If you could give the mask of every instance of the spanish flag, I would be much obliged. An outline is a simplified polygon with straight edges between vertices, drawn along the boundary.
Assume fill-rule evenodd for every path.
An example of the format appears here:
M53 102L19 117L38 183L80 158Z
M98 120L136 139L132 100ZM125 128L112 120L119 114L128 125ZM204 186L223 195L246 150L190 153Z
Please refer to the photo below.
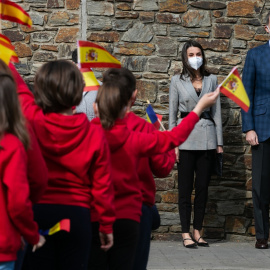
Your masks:
M119 60L118 60L102 47L94 43L87 41L80 41L79 39L78 44L78 63L81 68L121 68L121 64Z
M243 84L241 78L237 69L237 67L234 67L226 78L220 85L220 91L225 95L235 102L237 104L246 112L248 111L250 106L250 102L247 94Z
M63 230L69 232L70 232L70 219L64 219L54 225L53 227L47 230L41 230L40 228L39 233L42 235L51 235L59 231Z
M10 59L11 61L16 63L19 62L18 56L17 55L15 51L14 51L15 49L13 45L12 45L10 40L7 37L0 33L0 42L3 42L2 44L4 46L7 44L8 45L8 48L12 48L13 51L12 52L11 58ZM7 43L5 44L3 44L3 43ZM9 53L8 54L9 56Z
M146 114L147 120L148 122L153 124L158 131L161 125L164 131L165 129L161 122L162 118L162 115L157 115L154 111L151 105L149 104L147 108L146 109Z
M81 68L80 71L82 72L85 83L85 86L83 91L86 92L97 90L99 89L100 85L96 78L92 69L86 68Z
M31 27L32 23L32 21L28 13L23 10L19 5L11 1L7 0L0 0L0 19L7 20L21 24Z

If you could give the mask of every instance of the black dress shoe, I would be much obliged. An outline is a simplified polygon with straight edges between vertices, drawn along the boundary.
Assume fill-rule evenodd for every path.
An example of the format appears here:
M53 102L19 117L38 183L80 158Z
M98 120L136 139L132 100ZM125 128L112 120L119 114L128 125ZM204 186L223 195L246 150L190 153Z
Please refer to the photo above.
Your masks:
M202 242L199 242L201 238L202 240L202 237L198 237L200 238L196 241L195 239L195 241L198 246L205 247L209 247L209 245L206 241Z
M197 248L197 244L194 242L195 243L185 245L184 241L185 242L187 240L189 240L194 241L190 238L185 238L184 240L183 238L183 246L187 248Z
M255 246L255 248L260 249L268 249L268 240L266 239L257 239Z

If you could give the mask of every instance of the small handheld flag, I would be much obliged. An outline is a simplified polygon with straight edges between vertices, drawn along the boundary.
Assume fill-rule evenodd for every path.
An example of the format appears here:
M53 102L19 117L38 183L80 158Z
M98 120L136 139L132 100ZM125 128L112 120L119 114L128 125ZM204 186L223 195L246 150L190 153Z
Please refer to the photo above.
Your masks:
M151 105L149 104L147 108L146 109L146 113L147 121L153 124L157 130L158 130L160 126L161 126L164 131L165 129L161 122L162 118L162 115L157 115L154 111Z
M11 1L7 0L0 0L0 19L7 20L21 24L31 27L32 23L32 21L28 13L23 10L19 5Z
M9 59L13 62L17 62L15 63L19 62L18 56L17 55L15 51L14 51L15 49L13 45L12 45L10 40L4 35L0 33L0 43L1 45L6 47L11 50L12 50L12 52L11 59ZM10 53L7 54L10 55Z
M97 90L99 89L100 85L93 72L92 69L86 68L81 68L80 71L82 72L85 83L85 86L83 90L85 92Z
M239 74L237 67L234 67L226 78L220 85L220 91L225 95L235 102L237 104L246 112L248 111L250 106L250 102L247 94Z
M82 41L80 40L77 42L78 46L78 61L79 67L84 68L121 68L121 64L119 60L118 60L102 47L94 43L87 41Z
M41 230L40 228L39 233L42 235L51 235L59 231L63 230L69 232L70 232L70 219L64 219L54 225L53 227L47 230Z

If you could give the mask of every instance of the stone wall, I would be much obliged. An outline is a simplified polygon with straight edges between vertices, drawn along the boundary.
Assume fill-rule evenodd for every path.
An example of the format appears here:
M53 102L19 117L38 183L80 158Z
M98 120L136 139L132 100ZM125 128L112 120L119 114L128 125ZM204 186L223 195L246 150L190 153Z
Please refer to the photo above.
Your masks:
M205 50L210 71L218 76L219 81L223 80L233 66L238 65L241 73L243 67L247 50L266 42L270 38L264 31L262 20L270 9L270 2L266 0L218 1L164 0L110 0L106 1L78 0L27 0L19 2L31 15L34 24L31 29L10 23L2 22L3 31L12 41L21 60L18 68L27 81L31 82L38 67L45 61L62 58L70 58L71 52L76 46L76 38L83 38L97 43L103 46L121 60L122 65L130 69L137 76L138 98L133 111L144 117L147 99L151 102L156 112L163 115L164 123L167 128L169 91L170 77L181 70L180 54L184 42L191 38L200 42ZM251 187L251 157L250 148L246 143L241 131L241 116L239 107L222 95L222 114L224 130L224 173L222 178L214 177L211 181L209 189L209 197L203 230L208 238L244 239L254 235L254 226ZM177 202L178 198L177 185L177 172L175 169L166 179L156 179L157 189L156 201L162 218L162 225L153 235L155 239L178 239L181 228L179 221ZM97 77L101 76L101 70L95 70Z

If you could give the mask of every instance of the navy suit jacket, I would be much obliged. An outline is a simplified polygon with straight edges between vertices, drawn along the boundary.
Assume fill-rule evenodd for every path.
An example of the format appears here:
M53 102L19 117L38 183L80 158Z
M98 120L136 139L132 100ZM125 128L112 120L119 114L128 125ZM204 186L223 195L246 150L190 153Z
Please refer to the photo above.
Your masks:
M259 46L248 51L244 67L242 79L245 88L247 93L250 100L250 107L247 113L242 110L242 129L244 133L250 130L255 130L256 134L257 132L259 142L262 142L270 138L270 52L269 41L266 44Z

